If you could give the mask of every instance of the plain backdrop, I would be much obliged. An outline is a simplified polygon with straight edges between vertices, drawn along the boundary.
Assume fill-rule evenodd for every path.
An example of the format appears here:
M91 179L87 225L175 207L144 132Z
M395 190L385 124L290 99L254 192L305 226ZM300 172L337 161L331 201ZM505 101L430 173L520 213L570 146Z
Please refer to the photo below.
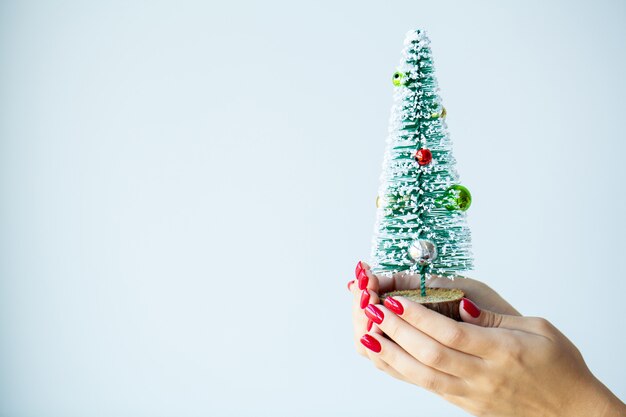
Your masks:
M376 199L393 90L391 80L407 29L422 28L429 34L461 180L474 194L469 219L477 268L468 275L488 282L524 314L547 317L579 347L592 371L622 399L626 398L624 309L625 199L626 5L620 1L419 2L9 1L0 2L0 415L13 417L144 416L464 416L468 414L430 393L392 379L354 351L347 284L358 260L369 258Z

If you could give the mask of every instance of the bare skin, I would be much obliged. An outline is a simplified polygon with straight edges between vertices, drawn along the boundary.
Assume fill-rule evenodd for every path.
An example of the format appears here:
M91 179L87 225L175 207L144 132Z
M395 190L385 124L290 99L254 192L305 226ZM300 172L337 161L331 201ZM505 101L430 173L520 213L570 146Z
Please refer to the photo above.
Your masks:
M465 277L453 281L440 277L430 279L429 286L461 288L479 309L473 311L475 317L461 307L462 322L457 322L402 297L393 297L402 307L402 314L396 314L380 303L378 293L419 287L418 276L397 275L380 278L371 273L367 264L363 263L368 279L366 291L369 295L369 305L373 304L383 315L382 323L373 325L367 332L368 319L360 305L362 293L356 282L349 286L353 296L354 341L357 352L371 360L377 368L396 378L429 390L476 416L487 417L557 417L626 417L626 406L615 396L590 372L577 348L557 329L544 318L524 317L493 290L481 282ZM361 341L364 334L370 334L380 346L379 352L366 348Z

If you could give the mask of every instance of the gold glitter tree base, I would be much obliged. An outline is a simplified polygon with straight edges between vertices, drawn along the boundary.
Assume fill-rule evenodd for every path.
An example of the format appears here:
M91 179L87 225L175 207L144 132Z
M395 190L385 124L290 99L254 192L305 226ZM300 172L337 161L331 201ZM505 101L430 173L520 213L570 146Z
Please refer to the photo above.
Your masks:
M382 294L380 298L383 302L386 297L401 296L423 305L428 308L441 314L451 318L457 321L461 321L459 310L461 301L464 296L464 292L458 289L436 288L426 288L426 296L422 296L420 289L395 291Z

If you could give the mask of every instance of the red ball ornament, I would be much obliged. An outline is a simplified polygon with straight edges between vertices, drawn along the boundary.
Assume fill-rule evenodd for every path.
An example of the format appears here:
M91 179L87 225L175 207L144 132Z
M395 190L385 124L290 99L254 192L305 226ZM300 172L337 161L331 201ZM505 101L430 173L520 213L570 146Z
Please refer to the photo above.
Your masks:
M430 164L432 160L432 154L430 150L426 148L420 148L416 153L414 157L420 166L422 166Z

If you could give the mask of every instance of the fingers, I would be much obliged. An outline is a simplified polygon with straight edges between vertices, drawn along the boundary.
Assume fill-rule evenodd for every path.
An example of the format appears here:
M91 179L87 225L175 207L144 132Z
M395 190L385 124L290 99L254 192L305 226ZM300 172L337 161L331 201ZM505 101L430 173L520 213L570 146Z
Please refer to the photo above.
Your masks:
M368 284L370 276L372 275L369 266L363 262L359 261L356 266L355 270L355 274L359 290L362 290L366 288Z
M356 349L359 354L366 356L366 353L363 347L360 343L359 340L362 335L371 330L372 324L368 323L368 318L364 315L363 311L360 307L360 303L357 293L354 296L352 304L353 337Z
M499 328L514 330L518 330L547 336L551 334L553 330L553 326L544 319L531 317L526 317L501 314L486 310L482 310L473 302L467 298L463 298L460 305L460 314L463 321L469 323L482 327Z
M474 356L483 357L499 346L497 335L494 334L481 327L470 325L466 323L460 323L403 297L398 296L391 299L399 305L398 312L398 316L410 325L441 344L442 345ZM386 306L389 307L391 302L388 297L386 301Z
M467 388L466 383L462 380L458 378L429 367L423 364L413 357L392 341L386 339L380 335L373 335L369 334L362 337L361 342L367 349L367 356L379 366L381 361L399 374L405 380L428 390L439 394L460 395L466 392ZM388 368L383 366L386 373Z
M353 296L360 293L359 291L366 289L366 288L378 292L378 279L370 270L368 265L363 262L359 262L355 270L355 278L347 283L348 291L352 292Z
M366 268L362 268L355 281L356 285L354 283L351 287L351 291L353 295L354 299L361 309L364 309L369 303L374 302L378 303L379 283L378 277L371 272L365 263Z
M455 288L464 291L464 293L474 292L483 288L487 286L482 282L465 277L460 277L453 279L444 276L436 275L431 275L431 278L426 281L428 287L451 288Z
M394 313L404 313L394 304L387 298L386 303L392 310L380 305L369 304L364 311L368 317L376 322L378 327L405 351L424 365L454 376L465 378L476 373L482 363L481 359L446 346L417 329Z
M520 316L521 314L495 291L487 285L480 281L465 277L459 276L453 280L443 276L433 275L427 282L427 286L431 287L450 288L454 288L462 290L468 298L480 303L482 307L500 313Z
M372 328L372 323L363 313L363 309L370 303L379 303L378 291L379 287L378 283L378 279L370 270L369 266L363 262L359 262L355 270L355 279L348 285L353 297L352 307L353 327L353 335L356 351L361 355L366 356L365 350L363 346L359 341L360 337L367 332L382 333L378 328ZM359 288L359 283L366 286L362 289Z
M380 294L381 293L390 292L396 290L412 289L420 284L420 275L410 275L404 272L398 272L391 275L376 275L372 273L369 264L362 261L360 261L355 269L357 276L357 282L358 280L358 271L361 269L365 270L369 276L374 276L377 278L379 287L375 291Z
M397 371L392 367L381 359L378 355L372 355L373 357L368 356L369 358L376 368L392 376L393 377L402 381L412 383L406 379L402 374Z
M411 383L404 376L388 364L378 355L368 355L366 352L365 356L374 364L376 368L387 373L393 377L400 380ZM363 349L367 352L366 346L370 349L378 349L371 343L378 343L373 339L366 335L362 336L359 341ZM376 334L383 336L379 330Z
M394 276L384 275L377 276L378 280L379 284L379 293L383 293L393 291L395 288L395 274Z

